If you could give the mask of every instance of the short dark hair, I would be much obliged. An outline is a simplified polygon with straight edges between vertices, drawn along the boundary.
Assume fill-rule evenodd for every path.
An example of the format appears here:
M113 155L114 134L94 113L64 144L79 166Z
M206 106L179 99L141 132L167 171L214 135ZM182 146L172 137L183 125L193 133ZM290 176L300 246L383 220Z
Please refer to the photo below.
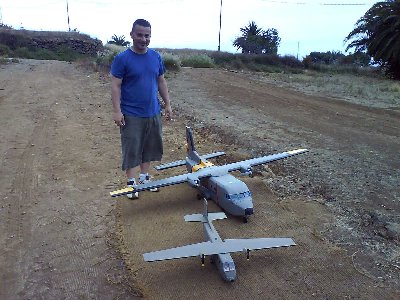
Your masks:
M145 27L147 27L151 28L151 24L146 20L144 19L138 19L133 23L132 27L132 31L133 31L135 26L137 25Z

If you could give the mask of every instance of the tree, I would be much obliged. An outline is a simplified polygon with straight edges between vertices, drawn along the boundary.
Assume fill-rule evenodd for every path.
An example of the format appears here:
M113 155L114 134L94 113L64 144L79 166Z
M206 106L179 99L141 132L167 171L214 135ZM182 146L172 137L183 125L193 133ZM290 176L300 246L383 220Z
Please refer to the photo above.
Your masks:
M373 5L357 22L353 31L346 37L345 42L349 42L346 51L354 47L356 52L365 52L369 55L387 71L387 73L397 79L400 79L400 0L388 0L383 2L379 2Z
M258 27L254 21L251 21L246 27L240 28L242 35L234 40L233 45L235 47L238 49L242 49L242 53L265 54L277 54L278 47L281 39L279 38L277 29L271 28L267 29L266 31Z
M118 37L115 33L112 37L112 40L108 41L109 44L113 44L121 46L125 46L126 47L130 45L130 43L129 41L125 41L125 36L122 36L124 35Z

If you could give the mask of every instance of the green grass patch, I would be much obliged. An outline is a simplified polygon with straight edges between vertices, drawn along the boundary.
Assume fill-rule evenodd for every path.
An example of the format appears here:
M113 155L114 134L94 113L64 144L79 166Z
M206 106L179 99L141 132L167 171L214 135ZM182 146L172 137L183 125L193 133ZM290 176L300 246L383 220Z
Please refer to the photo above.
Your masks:
M27 47L19 47L12 49L5 45L0 44L0 55L8 57L12 57L29 59L48 60L74 61L86 55L81 54L77 52L72 49L65 47L59 47L54 50L45 49L41 48Z
M168 71L179 71L182 63L179 57L179 56L176 55L168 52L162 52L161 55L165 66Z
M186 57L182 58L182 66L185 67L204 68L211 68L215 67L215 64L213 59L209 56L205 54L201 54L199 55L193 55Z

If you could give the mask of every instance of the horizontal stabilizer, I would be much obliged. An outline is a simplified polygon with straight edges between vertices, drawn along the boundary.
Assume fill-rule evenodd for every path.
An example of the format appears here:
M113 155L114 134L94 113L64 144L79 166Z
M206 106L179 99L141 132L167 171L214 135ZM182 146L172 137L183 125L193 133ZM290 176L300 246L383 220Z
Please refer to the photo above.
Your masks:
M186 160L178 160L173 162L172 162L156 166L155 167L156 171L157 169L158 171L176 167L185 165L186 164ZM215 153L211 153L200 156L201 159L209 159L225 155L225 152L213 152Z
M186 215L184 216L184 220L187 222L199 222L206 223L207 221L203 214L192 214L190 215Z
M184 218L186 222L200 222L205 223L209 221L218 220L227 218L225 214L225 213L220 212L218 213L208 213L208 221L203 214L196 214L186 215Z
M213 152L215 153L211 153L199 156L203 159L208 159L215 158L220 156L225 155L225 152Z
M292 239L288 238L259 238L257 239L230 239L220 242L205 242L174 248L152 252L143 254L144 260L148 262L183 258L206 255L224 254L229 253L242 251L275 248L292 246L296 245Z
M186 164L186 161L184 160L179 160L177 161L176 161L160 165L153 167L158 171L167 169L176 167L181 166Z

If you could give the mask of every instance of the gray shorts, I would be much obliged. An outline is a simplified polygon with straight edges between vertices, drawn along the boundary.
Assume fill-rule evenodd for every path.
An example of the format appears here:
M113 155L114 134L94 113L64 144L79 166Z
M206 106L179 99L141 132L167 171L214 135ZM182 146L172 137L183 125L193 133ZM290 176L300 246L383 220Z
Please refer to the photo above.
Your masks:
M147 118L128 116L124 116L125 120L125 125L120 128L122 152L122 170L126 170L138 166L142 163L154 161L161 161L163 153L162 134L161 116L158 115L153 117Z

